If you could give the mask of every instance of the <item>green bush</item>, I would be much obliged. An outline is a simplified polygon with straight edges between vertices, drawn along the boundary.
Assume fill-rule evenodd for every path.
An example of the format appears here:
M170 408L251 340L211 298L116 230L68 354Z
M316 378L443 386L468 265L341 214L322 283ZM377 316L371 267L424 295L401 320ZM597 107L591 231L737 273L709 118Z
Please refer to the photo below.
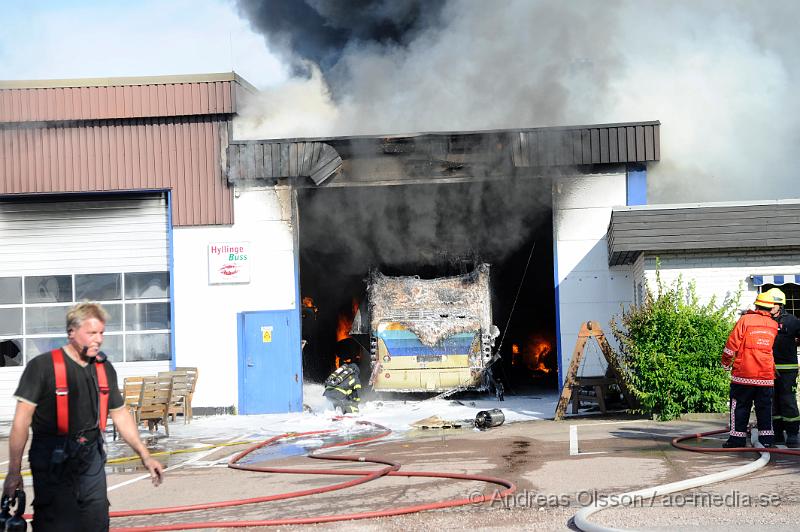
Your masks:
M646 285L643 305L633 305L612 320L611 329L619 345L618 362L623 372L623 378L639 402L638 413L656 414L660 420L669 420L688 412L726 412L728 407L729 376L721 366L720 359L724 345L735 321L735 313L742 289L727 298L718 306L714 297L708 304L700 304L692 282L685 286L681 277L669 287L664 287L658 268L656 274L657 294Z

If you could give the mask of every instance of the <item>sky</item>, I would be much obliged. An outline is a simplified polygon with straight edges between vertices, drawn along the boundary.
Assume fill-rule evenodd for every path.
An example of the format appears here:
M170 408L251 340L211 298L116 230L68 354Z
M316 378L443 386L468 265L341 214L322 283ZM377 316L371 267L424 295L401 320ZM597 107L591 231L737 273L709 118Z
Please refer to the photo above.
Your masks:
M287 81L288 71L282 61L269 52L263 37L251 30L248 22L240 17L231 0L140 0L134 1L100 0L3 0L0 5L0 79L16 80L122 76L146 76L227 72L233 70L261 89Z
M656 203L794 198L800 166L794 152L800 142L800 31L800 0L783 0L489 0L143 0L134 2L87 0L0 0L0 79L44 79L235 72L264 91L241 110L234 132L237 138L285 138L560 126L660 120L662 160L648 170L649 201Z

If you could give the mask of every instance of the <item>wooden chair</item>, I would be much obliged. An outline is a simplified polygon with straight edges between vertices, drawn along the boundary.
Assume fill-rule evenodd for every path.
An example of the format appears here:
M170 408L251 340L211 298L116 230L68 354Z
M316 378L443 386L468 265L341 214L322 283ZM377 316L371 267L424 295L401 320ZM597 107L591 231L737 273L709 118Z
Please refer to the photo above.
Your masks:
M191 379L187 371L177 370L173 371L159 372L157 376L165 378L172 377L172 395L169 410L171 421L175 421L178 414L182 415L185 423L189 423L189 395L191 392Z
M172 401L172 377L144 377L136 415L137 423L141 423L147 421L150 432L154 432L159 422L163 425L167 436L169 436L169 429L168 425L169 417L169 408Z
M186 372L188 377L189 389L186 398L186 414L185 414L187 422L192 421L192 402L195 391L199 373L197 367L176 367L174 371Z
M144 377L124 377L123 394L124 403L133 416L138 425L137 413L137 409L139 402Z

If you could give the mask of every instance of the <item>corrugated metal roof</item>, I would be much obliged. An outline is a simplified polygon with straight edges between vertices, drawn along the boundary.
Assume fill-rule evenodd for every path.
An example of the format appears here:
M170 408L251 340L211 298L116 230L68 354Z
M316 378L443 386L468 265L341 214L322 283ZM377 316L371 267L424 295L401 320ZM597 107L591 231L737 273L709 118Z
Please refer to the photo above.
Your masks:
M660 160L660 122L645 122L641 123L592 126L580 126L572 128L521 130L514 135L514 165L520 167L530 167L599 164L656 161Z
M222 75L172 76L132 78L98 78L71 80L13 81L0 82L0 123L12 123L83 120L224 114L236 113L239 97L236 93L256 91L253 87L234 73L227 73Z
M103 87L133 85L178 84L234 81L244 86L251 92L257 92L256 88L240 76L234 72L223 72L221 73L210 73L179 75L147 76L112 77L54 79L34 80L0 80L0 89L20 89L66 87Z
M232 191L223 177L222 162L229 137L230 121L237 108L237 93L254 90L252 86L233 73L190 76L173 76L138 78L113 78L27 82L0 82L0 194L23 194L131 190L172 190L173 225L233 224Z
M92 121L69 124L51 124L44 127L0 127L0 194L25 194L36 193L171 189L173 202L173 225L232 224L232 193L222 176L222 153L228 137L228 123L224 115Z
M613 209L607 237L609 265L631 264L643 252L660 252L682 250L708 250L785 248L800 247L800 200L781 200L776 201L721 203L630 207Z
M318 185L323 182L328 186L391 184L423 180L469 179L476 177L507 177L523 169L527 171L562 166L570 167L648 162L660 160L660 121L600 125L459 132L420 133L400 135L361 136L231 142L228 153L228 175L230 180L249 179L273 179L289 177L311 177L311 170L316 171L313 180ZM307 146L329 146L326 162L337 161L321 168L300 164L296 154L307 152ZM358 164L367 160L371 161L369 165Z

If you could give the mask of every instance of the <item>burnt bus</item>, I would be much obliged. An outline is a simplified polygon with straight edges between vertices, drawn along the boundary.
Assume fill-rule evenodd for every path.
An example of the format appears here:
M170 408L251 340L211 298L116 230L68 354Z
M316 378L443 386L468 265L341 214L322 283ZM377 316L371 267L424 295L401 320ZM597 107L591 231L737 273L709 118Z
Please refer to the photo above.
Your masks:
M467 390L485 390L489 386L485 373L492 360L494 343L500 331L492 323L492 319L488 264L480 264L475 270L465 275L432 279L421 279L416 276L404 277L389 277L377 272L371 272L367 288L368 318L359 315L360 322L369 325L370 343L370 384L374 390L392 392L443 392L454 389Z

